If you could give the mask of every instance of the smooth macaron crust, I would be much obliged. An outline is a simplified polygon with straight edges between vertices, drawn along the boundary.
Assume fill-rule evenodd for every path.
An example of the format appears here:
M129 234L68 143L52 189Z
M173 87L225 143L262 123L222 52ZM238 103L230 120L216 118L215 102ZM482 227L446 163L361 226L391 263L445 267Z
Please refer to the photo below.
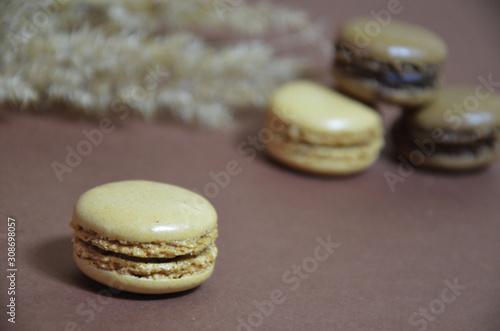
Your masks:
M267 112L264 130L271 131L270 138L266 140L266 150L269 156L283 164L302 171L323 175L347 175L356 173L365 169L375 162L384 144L382 120L379 114L374 110L365 105L316 83L302 80L286 84L278 88L273 95Z
M137 293L154 294L177 292L193 288L201 284L211 276L217 254L215 243L217 235L217 215L213 207L207 200L191 191L172 185L148 181L121 181L96 187L83 194L75 204L72 220L70 224L74 231L73 240L75 262L82 272L91 278L103 284L123 290Z
M469 170L484 167L496 160L500 154L500 96L491 94L478 95L475 89L463 87L448 87L440 91L434 101L421 109L405 112L393 127L393 137L395 145L399 153L415 165L445 170Z
M389 22L381 23L372 18L358 18L345 23L340 29L335 45L336 50L333 70L339 88L352 96L369 103L381 101L407 106L416 106L425 104L433 99L439 85L441 73L447 56L447 47L441 38L431 31L418 26L395 20Z

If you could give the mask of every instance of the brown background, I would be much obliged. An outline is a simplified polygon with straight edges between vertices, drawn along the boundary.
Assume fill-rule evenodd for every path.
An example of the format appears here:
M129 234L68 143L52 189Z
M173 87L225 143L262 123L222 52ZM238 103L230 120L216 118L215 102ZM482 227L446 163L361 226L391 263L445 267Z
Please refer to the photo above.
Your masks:
M17 330L62 329L75 325L81 329L119 329L236 330L240 319L259 321L255 302L267 301L277 288L283 293L284 301L262 320L261 330L500 330L500 206L500 162L483 172L455 175L417 170L391 191L384 177L386 171L397 173L399 164L392 160L390 143L378 162L364 174L344 179L329 179L298 174L271 163L259 151L257 159L248 162L237 150L238 145L259 131L261 112L244 119L224 132L199 131L160 122L144 122L138 119L113 120L115 128L60 184L51 167L52 161L64 162L66 145L74 148L84 137L81 131L95 129L98 123L83 119L69 119L58 116L2 111L0 115L0 196L2 267L6 258L7 216L15 217L17 224ZM237 161L242 169L216 197L210 199L218 211L220 236L217 242L220 252L213 277L199 288L177 295L147 296L125 293L113 294L112 298L97 295L107 288L81 275L72 261L69 222L74 202L87 189L107 182L129 179L151 179L202 191L212 180L209 173L222 171L231 160ZM478 85L477 77L492 74L494 81L500 81L499 6L496 1L416 1L402 1L405 10L396 18L424 25L440 34L449 46L450 56L446 71L446 82ZM327 25L330 38L342 20L387 8L386 0L338 2L328 1L282 1L308 8L314 18L321 18ZM310 263L319 238L328 239L341 245L292 289L293 284L283 282L282 276L304 262ZM411 325L408 318L421 307L438 309L444 281L456 279L465 289L423 328L423 324ZM1 329L6 325L7 282L4 275L1 282ZM395 109L382 108L388 127L394 117ZM317 64L319 69L328 71L327 60Z

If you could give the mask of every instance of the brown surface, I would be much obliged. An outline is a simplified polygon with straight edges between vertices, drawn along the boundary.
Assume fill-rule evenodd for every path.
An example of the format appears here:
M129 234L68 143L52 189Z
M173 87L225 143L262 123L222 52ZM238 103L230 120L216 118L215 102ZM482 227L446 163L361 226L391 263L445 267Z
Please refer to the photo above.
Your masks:
M51 168L52 161L64 162L66 145L74 148L84 137L81 131L94 129L97 124L91 121L66 119L49 115L35 115L0 112L0 192L2 268L6 257L7 214L17 219L17 330L62 330L73 323L83 330L106 330L117 329L236 330L240 317L246 320L250 314L259 323L255 302L273 299L280 301L262 321L261 330L419 330L422 325L409 325L409 317L421 307L439 308L446 279L468 287L427 324L426 330L500 330L500 206L500 162L486 171L459 176L416 170L391 192L383 174L387 171L398 173L398 163L391 161L389 147L383 157L366 173L346 179L329 179L298 174L271 163L260 153L250 162L236 148L257 133L261 114L224 132L200 132L162 123L145 123L137 119L114 120L116 127L60 184ZM212 181L209 173L222 171L233 159L241 165L241 170L217 196L209 199L218 210L220 234L217 243L220 252L213 277L197 289L179 295L145 296L121 293L104 296L111 293L79 272L72 260L70 219L73 205L80 194L92 187L111 181L139 178L162 181L200 191ZM495 81L500 81L498 30L498 6L495 2L443 1L402 1L405 9L397 18L422 24L440 34L449 45L450 57L446 72L448 82L476 85L478 76L492 74ZM329 25L330 35L342 20L388 7L386 1L357 1L335 4L325 0L308 2L313 16L322 17ZM328 258L315 267L313 259L319 238L329 238L339 245ZM6 279L3 275L1 283L2 314L0 329L6 326ZM315 269L300 280L292 275L294 264ZM395 113L387 108L384 112L388 123Z

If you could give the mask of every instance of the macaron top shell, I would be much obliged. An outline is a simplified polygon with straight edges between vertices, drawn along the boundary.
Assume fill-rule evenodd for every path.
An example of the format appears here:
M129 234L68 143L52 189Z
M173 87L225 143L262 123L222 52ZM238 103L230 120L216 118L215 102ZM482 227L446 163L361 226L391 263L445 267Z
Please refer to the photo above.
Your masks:
M111 239L135 242L160 242L180 240L199 237L216 228L217 224L217 215L213 207L207 200L191 191L172 185L147 181L122 181L99 186L88 191L80 197L74 208L72 223Z
M443 62L447 55L447 49L445 44L441 38L431 31L421 27L396 20L392 20L384 26L373 18L357 18L343 25L339 34L338 44L344 42L355 48L356 52L367 53L370 57L389 62L400 61L404 61Z
M476 90L472 88L462 87L446 87L441 90L434 101L414 114L411 118L411 123L417 127L425 130L429 130L435 128L439 128L450 131L458 131L489 129L496 127L500 127L500 96L491 94L484 96L476 97Z
M304 129L319 133L326 133L353 134L363 132L381 127L381 120L380 116L377 112L361 103L340 94L313 82L305 81L295 81L282 86L275 92L271 101L272 108L271 109L272 113L285 123L295 125Z

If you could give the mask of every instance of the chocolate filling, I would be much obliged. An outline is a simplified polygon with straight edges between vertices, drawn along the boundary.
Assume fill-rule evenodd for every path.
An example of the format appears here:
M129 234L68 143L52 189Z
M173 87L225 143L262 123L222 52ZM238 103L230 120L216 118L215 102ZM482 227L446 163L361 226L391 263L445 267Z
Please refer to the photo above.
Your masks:
M495 149L495 139L482 139L471 144L469 145L460 145L440 144L436 144L436 152L440 153L451 154L458 154L469 153L478 154L486 148L491 150Z
M460 131L448 130L441 128L436 128L430 132L422 129L406 125L402 128L414 139L424 140L425 139L431 139L435 141L435 143L445 145L468 145L476 143L479 141L488 140L495 141L496 137L500 137L500 129L495 130L494 128L489 129L483 128L475 130L472 129Z
M356 53L356 52L343 46L336 45L337 54L334 65L339 69L348 75L357 78L373 79L384 86L392 88L404 88L410 86L414 87L427 88L432 87L436 84L439 70L439 66L427 64L416 65L409 63L401 63L397 69L392 63L378 61L366 57ZM346 55L344 56L338 56L339 53Z
M382 85L392 88L402 88L410 86L425 88L434 86L436 81L436 77L417 73L403 73L394 71L382 72L376 72L366 69L350 65L346 65L338 62L336 65L343 71L352 77L359 78L374 79Z

